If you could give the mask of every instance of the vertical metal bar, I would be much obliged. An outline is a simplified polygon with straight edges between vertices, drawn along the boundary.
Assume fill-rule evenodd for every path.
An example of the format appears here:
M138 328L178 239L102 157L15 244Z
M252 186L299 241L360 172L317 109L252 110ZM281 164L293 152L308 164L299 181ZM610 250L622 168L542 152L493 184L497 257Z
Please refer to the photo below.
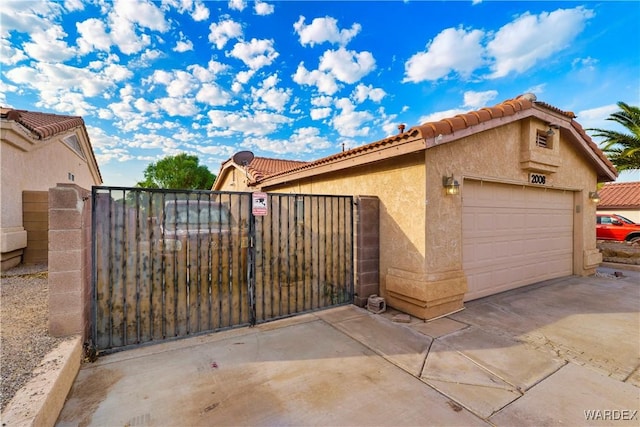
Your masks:
M179 267L178 256L177 252L174 248L173 253L173 268L174 278L173 285L174 289L173 298L173 336L177 336L178 314L178 294L179 290L178 288L179 272L178 265ZM173 229L177 237L178 224L177 193L173 193L174 203L173 202L174 217L173 215L174 220ZM177 244L177 241L174 243ZM186 246L185 249L186 252Z
M242 238L243 218L242 211L243 213L242 205L243 197L235 195L238 199L238 216L240 219L237 235L237 258L236 256L237 265L238 299L238 321L242 324L243 315L243 296L244 286L242 286L242 280L247 277L247 273L242 270L242 253L243 249L242 244ZM250 251L248 247L246 251Z
M167 311L166 302L167 275L166 242L165 234L166 226L166 193L162 192L161 195L161 210L162 214L161 223L161 235L160 237L162 242L161 265L162 280L161 287L162 292L161 311L161 334L163 338L167 338L166 311Z
M227 302L228 301L228 320L227 326L231 326L233 323L233 259L233 252L234 246L232 237L231 222L229 218L227 225L228 234L229 246L227 253L228 278L227 282L228 294ZM232 207L232 199L230 194L227 194L229 202L229 206Z
M287 281L287 314L291 314L291 247L290 243L291 237L291 225L290 227L291 219L291 196L284 196L287 201L287 221L286 234L287 232L285 249L286 247Z
M209 194L208 213L207 217L208 221L207 229L208 227L207 244L207 329L209 330L213 329L212 320L212 262L213 258L212 247L212 230L211 226L212 222L212 210L211 212L212 203L211 194Z
M136 342L141 343L141 327L140 286L140 260L141 256L140 249L140 242L141 238L140 229L140 205L139 200L140 194L140 190L132 190L135 195L135 204L136 228L135 232L136 240L135 244L136 246L136 275L135 279L136 283Z
M320 256L321 240L320 213L320 197L316 195L315 200L316 204L317 222L317 232L318 236L317 247L317 253L315 265L315 269L317 270L316 279L316 292L315 290L316 298L316 308L320 307L321 282L320 277Z
M148 199L148 207L147 218L149 230L149 246L150 252L149 257L149 263L150 273L149 278L150 282L149 287L149 340L153 342L154 334L154 306L155 274L155 260L154 251L155 225L153 222L152 218L158 218L154 215L153 206L154 193L148 190L146 192Z
M121 255L122 281L121 285L123 310L122 325L122 343L126 346L127 338L126 340L127 322L127 309L126 302L127 304L126 293L126 260L125 255L127 254L126 247L126 190L123 190L122 208L121 206L122 214L122 257Z
M201 231L203 225L201 223L202 216L201 213L201 198L202 194L198 192L197 199L198 224L197 243L196 268L197 269L196 290L197 295L196 302L196 331L202 330L201 325L201 300L202 296L201 292L202 282L201 267L202 263L201 256L202 252Z
M249 210L248 215L249 222L248 227L248 240L249 238L248 246L247 275L248 289L249 305L250 325L253 326L256 324L255 281L255 225L256 219L250 210L251 208L249 203L248 205Z
M107 316L109 325L108 326L108 348L111 348L113 344L113 317L112 313L113 303L113 285L114 281L113 272L113 258L114 260L113 237L112 232L115 225L113 221L113 207L111 190L108 190L108 217L109 221L108 234L108 278L109 287L108 298L106 308L108 311Z
M351 223L350 232L350 267L349 277L350 283L350 302L353 302L355 292L354 287L355 289L354 273L355 275L354 242L355 235L354 225L354 200L353 196L350 196L350 207L349 211L350 219L350 225Z
M295 293L294 302L294 312L298 312L298 244L298 217L297 200L297 196L291 196L293 203L293 207L294 211L293 220L294 223L292 233L294 240L293 257L294 270L293 274L294 278L294 295Z
M269 270L270 296L270 309L269 316L272 317L274 316L274 303L275 289L274 287L276 282L274 279L274 260L275 249L274 238L274 209L273 205L275 200L276 200L276 196L271 196L269 201L270 205L269 211L271 216L270 221L269 233L270 239L269 237L270 249Z
M97 209L97 187L92 187L91 212L91 270L91 281L92 285L91 306L91 335L92 343L89 344L97 348L98 344L98 324L97 314L98 294L97 271L97 261L98 257L97 250L97 217L96 213Z

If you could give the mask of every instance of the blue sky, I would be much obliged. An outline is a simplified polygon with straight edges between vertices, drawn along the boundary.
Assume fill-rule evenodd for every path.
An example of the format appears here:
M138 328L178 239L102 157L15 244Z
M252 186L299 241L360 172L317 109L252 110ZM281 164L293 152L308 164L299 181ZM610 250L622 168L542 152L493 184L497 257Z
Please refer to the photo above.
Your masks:
M616 101L640 106L640 2L420 1L313 1L93 0L39 1L5 0L0 11L0 104L14 108L83 116L106 185L131 186L142 179L147 164L184 151L196 155L216 175L222 162L239 150L250 150L259 156L310 161L397 133L398 124L414 125L501 102L530 91L542 101L575 113L583 127L616 127L605 119L617 109ZM640 180L640 171L622 174L619 180Z

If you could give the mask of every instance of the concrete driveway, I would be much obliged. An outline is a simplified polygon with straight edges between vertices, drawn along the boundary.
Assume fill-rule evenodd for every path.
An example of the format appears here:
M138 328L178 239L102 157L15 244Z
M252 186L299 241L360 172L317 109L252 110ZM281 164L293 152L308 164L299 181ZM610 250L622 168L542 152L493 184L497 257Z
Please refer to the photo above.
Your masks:
M354 306L346 306L248 328L244 328L117 353L82 367L56 425L61 426L117 426L276 425L280 426L433 425L639 425L640 398L640 272L624 271L624 277L616 278L612 270L600 269L595 277L571 277L546 282L468 303L464 311L430 322L395 323L393 310L377 316Z

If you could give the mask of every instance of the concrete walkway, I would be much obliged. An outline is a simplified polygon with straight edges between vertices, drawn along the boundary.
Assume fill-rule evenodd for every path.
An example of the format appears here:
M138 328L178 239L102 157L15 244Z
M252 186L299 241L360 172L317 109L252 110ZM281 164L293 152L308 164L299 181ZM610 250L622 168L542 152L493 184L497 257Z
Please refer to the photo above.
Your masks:
M249 425L308 426L536 425L640 425L640 272L624 271L624 278L615 278L612 271L600 269L600 277L571 277L547 282L468 303L464 311L430 322L395 323L393 309L378 316L351 305L275 322L121 352L100 358L96 363L83 365L56 425L61 426L144 426Z

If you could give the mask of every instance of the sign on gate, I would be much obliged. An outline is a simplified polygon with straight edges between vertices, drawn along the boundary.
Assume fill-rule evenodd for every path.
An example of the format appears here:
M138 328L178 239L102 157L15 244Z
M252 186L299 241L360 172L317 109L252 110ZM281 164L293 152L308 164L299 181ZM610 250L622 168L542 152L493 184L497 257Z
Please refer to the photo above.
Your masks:
M263 192L253 192L252 195L252 212L254 216L263 216L267 215L268 211L267 204L267 194Z

